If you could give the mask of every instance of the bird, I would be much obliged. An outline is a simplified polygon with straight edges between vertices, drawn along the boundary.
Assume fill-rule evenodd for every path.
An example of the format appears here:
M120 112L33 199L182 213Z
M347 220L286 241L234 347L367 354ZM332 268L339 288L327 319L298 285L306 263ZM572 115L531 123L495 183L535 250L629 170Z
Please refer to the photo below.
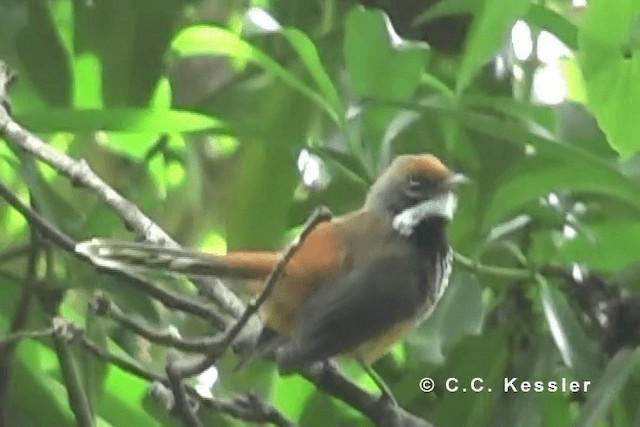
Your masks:
M446 229L456 210L458 185L469 181L463 174L453 172L431 153L397 156L372 185L361 208L318 224L309 233L286 264L284 273L258 311L264 327L257 341L255 352L274 351L280 373L286 374L338 356L352 357L368 372L387 398L393 400L391 393L370 366L392 346L428 317L445 291L451 271L452 251L447 241ZM280 251L233 251L223 256L138 243L93 239L77 245L76 250L101 265L123 263L154 266L184 273L235 277L243 279L264 280L271 272L280 258Z

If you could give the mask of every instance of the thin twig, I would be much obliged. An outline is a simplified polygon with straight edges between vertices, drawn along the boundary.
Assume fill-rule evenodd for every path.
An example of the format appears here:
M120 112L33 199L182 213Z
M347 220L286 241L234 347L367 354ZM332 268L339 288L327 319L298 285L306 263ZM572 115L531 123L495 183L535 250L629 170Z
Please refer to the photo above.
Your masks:
M388 401L381 400L378 396L365 391L339 371L332 362L319 362L304 370L299 372L302 376L314 384L322 391L341 400L366 416L378 427L434 427L430 423L408 412L403 408Z
M287 248L281 256L266 280L264 288L256 300L247 306L244 313L230 329L220 344L223 350L229 346L249 320L259 309L264 302L268 299L283 273L287 264L299 248L306 238L317 225L330 219L332 215L328 208L321 206L314 210L312 214L304 224L299 235Z
M281 277L288 262L296 252L301 244L313 229L320 223L328 220L332 217L330 211L325 207L321 206L315 210L303 226L298 238L294 240L282 254L271 272L265 282L265 286L255 302L249 304L242 315L229 329L221 340L214 345L212 345L206 355L193 363L184 365L180 374L185 378L199 374L215 363L218 357L223 354L252 316L258 311L260 307L267 299L270 295L274 287Z
M521 268L514 268L494 266L482 264L464 256L458 252L454 252L454 259L458 264L466 269L476 273L499 277L514 280L533 280L535 272L534 271Z
M156 299L169 308L183 311L213 322L220 329L224 329L233 321L230 317L221 313L212 306L201 303L157 286L143 277L133 272L126 270L105 269L104 271L127 281L132 287ZM0 195L13 207L33 226L49 239L84 262L91 262L87 258L75 252L76 241L52 225L37 212L26 205L0 181Z
M41 330L23 331L15 332L8 334L3 337L0 337L0 347L15 343L24 339L37 339L49 337L51 336L53 332L52 328L49 328ZM4 358L4 355L0 357Z
M128 271L123 270L101 269L104 272L127 280L132 287L159 301L167 308L182 311L212 322L218 329L223 329L233 321L231 317L219 312L216 308L210 304L205 304L198 301L181 295L156 285L141 275Z
M134 204L123 197L96 174L84 160L76 160L57 150L18 124L11 116L5 104L0 102L0 134L9 142L15 146L31 154L51 167L70 180L73 184L85 187L90 190L101 200L113 209L123 220L127 228L134 230L138 236L150 242L162 244L178 248L179 246L170 236L148 217ZM193 278L192 281L203 295L214 296L217 302L236 317L240 316L244 309L244 305L241 300L218 280L211 278ZM0 94L4 94L8 83L12 80L11 73L4 63L0 62ZM252 324L253 328L257 330L259 324Z
M58 358L60 369L67 393L70 407L75 417L76 422L79 427L93 427L95 424L95 419L88 399L87 392L80 377L79 368L69 346L70 342L75 336L72 325L59 318L53 318L53 324L54 332L52 336L56 353Z
M16 258L19 258L29 254L31 250L31 244L26 244L12 248L10 248L0 254L0 263L5 263L10 261Z
M157 331L123 312L115 303L107 298L104 294L100 293L94 297L90 304L92 311L101 316L104 316L116 322L124 328L157 344L185 351L194 352L205 352L212 345L221 339L217 337L211 337L183 338L178 335L169 331Z
M177 247L176 243L156 224L147 217L132 203L125 199L94 173L85 161L72 159L44 142L14 121L7 108L8 103L4 95L6 90L5 83L9 80L6 68L2 63L0 69L0 114L0 134L12 145L31 154L71 180L75 184L89 189L122 217L127 227L135 231L137 235L148 241ZM239 331L250 331L258 333L259 323L252 314L259 308L260 298L256 301L253 308L246 308L239 298L219 281L205 280L201 278L192 278L194 283L201 294L206 295L219 303L222 308L243 321L234 323L224 336L224 349L236 338ZM357 409L362 410L371 420L382 419L374 413L377 401L376 397L353 385L354 390L344 386L344 381L349 381L338 372L331 374L325 374L323 378L312 375L307 376L319 387ZM167 380L123 359L110 355L83 337L82 342L85 348L97 356L131 373L152 381L157 380L168 386ZM244 414L255 405L238 406L232 401L225 401L213 399L200 400L230 415ZM269 421L284 426L293 425L281 416L275 415L268 419L262 418L259 422ZM407 420L414 419L400 407L389 414L408 414ZM408 424L387 424L385 425L429 426L426 422ZM194 389L185 386L186 392L193 396L197 396ZM121 272L122 277L127 277L131 280L140 280ZM270 287L265 287L266 292L262 299L267 299ZM259 418L265 414L250 413L250 416ZM54 241L56 235L52 233L46 236ZM278 414L273 408L267 413ZM33 224L39 223L34 217ZM361 397L364 392L368 399ZM58 239L57 243L62 243L63 239Z
M283 427L292 427L296 426L281 413L254 393L239 395L230 400L219 401L216 405L222 405L217 407L218 410L222 409L227 413L241 419L254 423L269 423Z
M4 106L5 108L9 108L10 99L9 99L8 90L15 80L17 75L2 61L0 61L0 104Z
M197 399L202 406L224 413L241 420L252 422L269 422L275 425L283 427L290 427L294 425L270 404L258 398L258 403L254 402L254 407L262 409L258 412L250 412L244 397L240 396L230 399L222 399L215 397L203 397L192 386L185 386L185 390L191 398ZM95 357L121 369L126 372L153 383L161 384L166 387L170 387L167 378L166 378L151 371L135 363L120 356L111 353L103 349L87 338L85 334L81 333L79 339L80 342L87 351Z
M8 415L9 411L7 410L9 405L8 396L11 371L11 362L18 340L26 337L30 333L24 330L27 324L29 319L34 298L34 288L36 287L37 275L37 264L40 251L40 241L35 229L31 226L30 233L31 243L27 261L26 272L22 287L22 291L15 311L13 315L9 329L9 334L0 341L0 427L11 425Z
M4 198L8 203L12 206L31 224L35 227L45 236L69 252L74 252L76 242L71 238L53 226L44 218L34 210L30 208L25 204L6 186L0 181L0 197Z
M88 339L84 333L81 333L79 339L84 348L95 357L119 368L122 370L151 382L153 381L157 381L165 383L166 379L159 375L152 372L132 361L108 352L100 347L92 341Z
M185 387L183 378L180 374L180 370L177 363L177 355L170 352L168 355L168 359L166 367L167 378L175 400L175 411L185 427L203 427L203 425L195 412L195 409L188 397Z

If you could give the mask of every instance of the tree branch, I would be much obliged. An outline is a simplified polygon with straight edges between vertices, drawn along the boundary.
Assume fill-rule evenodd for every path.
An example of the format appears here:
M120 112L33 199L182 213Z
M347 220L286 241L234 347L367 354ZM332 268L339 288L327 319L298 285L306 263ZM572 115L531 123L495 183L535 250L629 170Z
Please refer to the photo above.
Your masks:
M253 406L257 408L261 408L259 412L253 411L249 411L245 398L238 396L230 400L213 397L204 397L198 393L195 389L189 386L185 386L185 390L193 399L197 399L201 405L203 407L222 412L239 419L254 422L269 422L275 425L283 427L291 427L293 424L270 404L256 397L259 403ZM108 352L98 346L81 333L80 336L80 341L83 347L95 357L147 381L169 387L168 379L119 356Z
M155 330L136 319L124 313L114 302L109 299L104 294L100 293L93 298L90 304L91 310L99 316L104 316L116 322L124 328L157 344L189 352L206 352L209 347L220 341L219 337L202 337L192 338L188 337L182 338L177 333L173 333L169 331L159 331Z
M9 403L8 398L11 370L11 362L18 340L28 337L31 332L24 330L28 322L34 298L34 290L37 279L37 263L40 250L39 240L34 229L32 227L30 231L31 237L31 243L28 255L25 277L20 298L15 311L13 315L9 329L10 333L2 339L0 339L0 426L4 427L11 424L8 418L8 407ZM37 334L31 333L32 338Z
M69 343L74 339L75 335L72 326L60 318L53 318L52 322L53 328L53 332L52 336L56 353L60 365L60 369L67 393L70 406L74 414L76 422L79 427L93 427L95 424L95 418L88 400L86 391L81 380L77 364L70 350Z
M0 105L0 134L13 146L25 151L47 164L77 185L88 189L117 213L128 227L145 240L174 247L179 247L168 234L141 212L135 205L124 198L93 172L84 160L76 160L58 151L14 121L8 111L6 102ZM321 373L311 370L301 373L320 389L329 393L365 414L376 423L385 427L398 426L415 426L426 427L431 425L396 406L380 405L376 396L361 389L339 372L325 369ZM263 293L253 305L245 307L235 294L217 280L192 279L199 292L215 300L226 311L233 314L237 320L231 324L220 340L209 348L210 354L220 354L241 332L247 337L256 335L260 324L254 316L261 302L268 297L271 287L270 282L276 282L287 260L295 249L294 243L280 261ZM267 421L282 425L292 425L270 405L255 405L255 399L225 401L198 398L202 401L228 413L249 415L258 421ZM131 373L152 381L157 380L169 387L168 380L126 361L107 354L83 336L82 343L88 351ZM74 241L56 233L54 228L47 221L27 210L19 210L31 223L39 227L48 238L68 250ZM183 305L181 300L167 298L145 280L128 272L120 271L115 274L145 286L144 291L163 302L187 312L197 306ZM194 390L185 385L184 389L190 396L197 396ZM2 93L3 71L0 66L0 93ZM263 409L259 414L252 412L257 406ZM17 207L20 201L16 198L12 204ZM209 367L211 358L206 358ZM195 309L202 314L199 307Z
M366 416L378 427L434 427L431 423L410 413L403 408L368 392L361 388L338 370L334 364L328 363L317 363L307 369L300 372L302 376L314 384L322 391L341 400Z
M16 147L31 154L51 167L70 180L73 184L87 188L91 191L101 200L113 209L123 220L127 228L135 231L138 236L150 242L161 244L176 248L180 247L170 236L148 217L134 204L123 197L98 176L93 171L83 159L76 160L57 150L18 124L9 113L7 108L8 102L0 102L0 135ZM201 293L213 296L228 312L233 313L237 318L244 310L244 304L218 280L211 278L194 278L193 282ZM6 94L6 85L12 80L12 76L4 63L0 61L0 94ZM260 325L254 323L251 327L256 331ZM0 101L7 100L6 95Z
M166 366L166 370L169 386L171 388L175 401L175 411L185 427L203 427L203 425L196 414L195 409L189 399L184 384L184 378L181 374L182 369L179 367L179 363L177 360L177 355L172 352L168 353L168 360Z

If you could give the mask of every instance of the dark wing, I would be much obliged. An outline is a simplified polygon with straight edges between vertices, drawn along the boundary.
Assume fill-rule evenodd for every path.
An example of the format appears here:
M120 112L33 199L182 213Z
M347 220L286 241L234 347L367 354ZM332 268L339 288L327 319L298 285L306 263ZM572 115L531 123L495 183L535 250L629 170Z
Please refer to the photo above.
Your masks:
M418 265L419 261L409 248L394 248L383 252L375 260L360 268L355 268L350 272L335 281L323 284L317 291L306 299L298 317L292 340L278 352L278 360L281 371L285 372L352 350L365 341L378 335L399 322L413 318L425 301L427 284L421 282Z

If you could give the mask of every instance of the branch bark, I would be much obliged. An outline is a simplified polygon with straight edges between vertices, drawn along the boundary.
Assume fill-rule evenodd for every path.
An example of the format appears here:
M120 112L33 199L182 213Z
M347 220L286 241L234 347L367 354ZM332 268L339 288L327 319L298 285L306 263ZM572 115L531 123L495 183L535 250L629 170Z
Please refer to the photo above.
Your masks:
M147 241L177 248L178 244L134 204L123 197L92 171L84 160L76 160L58 151L17 123L10 114L6 94L6 84L11 81L10 73L0 60L0 134L15 148L22 150L48 165L76 185L88 189L121 217L128 228ZM321 368L310 369L300 373L320 389L339 399L361 412L379 426L388 427L431 427L429 423L409 413L398 406L381 404L376 396L360 388L336 369ZM193 282L200 293L212 298L226 311L233 314L236 320L224 319L228 328L216 345L225 349L242 330L239 338L256 336L260 325L253 315L259 306L259 302L247 308L236 295L216 279L193 278ZM274 408L254 397L229 401L201 399L204 403L246 420L273 423L277 425L288 426L293 425ZM174 393L178 394L180 399L196 395L194 390L180 382L176 383L173 362L169 362L167 374L170 378L165 378L133 364L110 355L83 337L82 342L87 351L110 362L135 375L170 386L173 380ZM45 219L27 208L23 208L19 199L4 187L0 195L6 198L27 220L30 224L42 231L45 236L64 249L74 253L75 241L58 230ZM145 286L145 292L175 308L197 315L199 308L190 304L183 304L172 296L168 297L143 278L137 277L126 271L116 273ZM295 247L294 243L284 255L270 280L274 283ZM180 417L188 425L198 425L187 412ZM266 288L261 300L267 297L272 284Z

